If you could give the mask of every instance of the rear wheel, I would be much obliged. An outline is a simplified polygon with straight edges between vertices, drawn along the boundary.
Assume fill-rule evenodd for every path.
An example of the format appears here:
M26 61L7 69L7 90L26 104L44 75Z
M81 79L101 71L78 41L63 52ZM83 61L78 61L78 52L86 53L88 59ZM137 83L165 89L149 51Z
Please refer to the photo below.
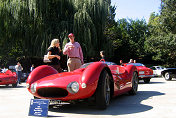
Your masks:
M138 76L136 72L133 73L132 84L132 88L129 92L130 95L136 95L137 93L138 85L139 79L138 81Z
M13 84L12 83L12 87L17 87L18 82L17 82Z
M151 78L144 78L144 82L147 83L149 83Z
M106 109L110 102L110 77L106 70L105 70L100 74L100 78L99 79L97 88L96 93L96 104L99 109Z
M168 80L172 80L172 78L169 72L166 72L164 76L165 78L165 80L170 81Z

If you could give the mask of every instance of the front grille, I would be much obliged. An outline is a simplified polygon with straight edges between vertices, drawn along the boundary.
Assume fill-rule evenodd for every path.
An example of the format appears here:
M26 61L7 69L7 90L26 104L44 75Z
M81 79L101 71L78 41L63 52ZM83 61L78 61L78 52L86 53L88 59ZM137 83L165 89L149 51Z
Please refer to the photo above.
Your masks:
M49 87L50 88L42 88L38 89L37 93L38 93L39 96L44 97L50 97L55 98L64 97L68 95L68 93L65 89Z

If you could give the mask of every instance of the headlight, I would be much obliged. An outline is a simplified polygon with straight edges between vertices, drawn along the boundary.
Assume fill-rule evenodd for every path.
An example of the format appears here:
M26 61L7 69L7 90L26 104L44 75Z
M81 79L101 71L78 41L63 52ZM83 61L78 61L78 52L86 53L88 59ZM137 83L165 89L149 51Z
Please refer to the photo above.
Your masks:
M84 83L82 83L81 87L84 88L86 88L88 86Z
M36 91L37 83L35 83L31 85L31 89L30 89L32 93L35 93Z
M139 74L144 74L144 71L139 71Z
M73 94L78 92L79 90L79 86L78 82L75 81L70 83L67 85L67 90L71 93Z

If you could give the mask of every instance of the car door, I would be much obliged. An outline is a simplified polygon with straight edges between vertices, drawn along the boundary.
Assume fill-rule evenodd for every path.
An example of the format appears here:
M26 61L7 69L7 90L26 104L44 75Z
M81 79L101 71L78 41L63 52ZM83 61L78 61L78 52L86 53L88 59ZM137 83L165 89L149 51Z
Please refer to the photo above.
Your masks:
M126 87L127 89L127 83L129 82L128 75L124 73L126 72L123 66L115 65L114 65L110 67L111 71L114 81L114 94L116 95L122 93L122 92Z

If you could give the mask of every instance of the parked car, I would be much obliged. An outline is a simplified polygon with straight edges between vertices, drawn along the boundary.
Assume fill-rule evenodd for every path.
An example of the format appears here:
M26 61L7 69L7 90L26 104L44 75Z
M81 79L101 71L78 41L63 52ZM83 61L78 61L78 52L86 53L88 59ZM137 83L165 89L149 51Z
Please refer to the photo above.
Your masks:
M165 80L169 81L167 80L172 80L172 78L176 78L176 68L167 68L161 72L161 74L165 79Z
M86 63L83 65L78 69L71 72L65 72L59 73L53 68L51 66L45 65L40 66L34 69L30 74L27 80L27 88L30 93L36 98L55 100L68 101L66 102L77 101L79 100L84 101L89 100L94 102L97 107L101 109L106 109L109 104L112 97L120 95L124 93L128 93L134 96L137 92L138 84L138 76L136 66L132 65L121 66L111 62L92 62L90 63Z
M161 66L153 66L149 68L153 70L154 77L155 76L157 77L162 76L161 72L165 70L166 70L166 68Z
M154 77L153 72L153 70L145 66L144 64L140 63L127 63L124 65L132 65L136 66L138 72L139 78L139 80L143 80L145 83L149 83L151 78Z
M4 85L9 86L7 85L12 84L13 87L17 87L17 82L18 84L17 77L16 73L9 70L8 70L4 73L0 73L0 85Z
M23 72L22 70L21 82L25 82L26 81L28 76L29 76L29 73L27 72ZM12 66L9 66L9 68L12 72L16 72L15 66L14 65L10 65Z

